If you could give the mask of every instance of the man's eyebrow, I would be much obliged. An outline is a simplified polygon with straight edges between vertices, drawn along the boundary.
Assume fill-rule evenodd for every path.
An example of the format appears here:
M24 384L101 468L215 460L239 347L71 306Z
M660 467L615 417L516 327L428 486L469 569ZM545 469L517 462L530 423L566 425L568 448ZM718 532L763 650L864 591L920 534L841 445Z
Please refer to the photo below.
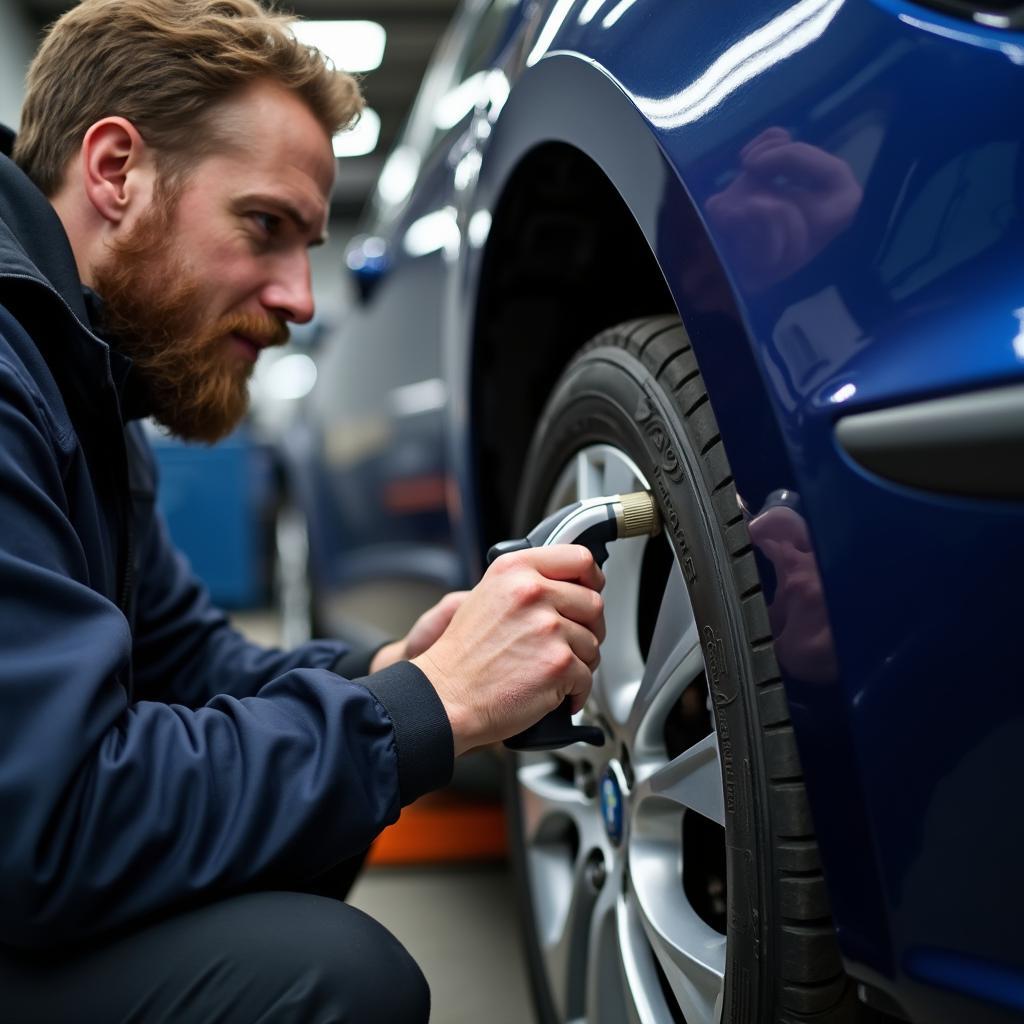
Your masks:
M283 214L289 219L305 234L314 234L314 227L293 204L277 196L264 193L255 193L241 197L235 205L240 208L252 205L260 205L270 207ZM327 237L325 233L317 233L310 242L310 246L321 246L326 243Z

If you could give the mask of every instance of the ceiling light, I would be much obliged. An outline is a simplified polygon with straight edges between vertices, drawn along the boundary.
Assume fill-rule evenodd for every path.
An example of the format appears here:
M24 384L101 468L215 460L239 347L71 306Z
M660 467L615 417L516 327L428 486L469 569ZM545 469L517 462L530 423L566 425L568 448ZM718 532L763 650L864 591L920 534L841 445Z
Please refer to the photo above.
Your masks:
M316 47L340 70L355 73L372 71L381 65L385 48L386 32L380 24L370 21L348 20L299 20L292 24L293 33L300 42Z
M369 154L375 149L379 138L381 123L379 115L371 108L366 107L362 112L354 127L342 129L333 138L333 150L336 157L353 157Z

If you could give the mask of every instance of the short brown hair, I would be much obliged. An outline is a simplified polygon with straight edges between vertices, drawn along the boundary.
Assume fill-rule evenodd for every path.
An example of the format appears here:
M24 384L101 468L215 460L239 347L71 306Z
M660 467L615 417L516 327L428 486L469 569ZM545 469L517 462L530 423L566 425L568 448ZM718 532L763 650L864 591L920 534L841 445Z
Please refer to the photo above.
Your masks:
M351 76L330 66L319 51L297 41L290 29L292 17L264 9L256 0L84 0L52 24L28 71L26 97L13 158L47 195L53 196L61 186L68 163L78 151L89 126L106 116L121 116L132 122L157 156L162 176L179 178L189 163L222 147L210 114L215 105L255 81L269 80L290 89L304 101L329 136L356 118L363 106L358 84Z

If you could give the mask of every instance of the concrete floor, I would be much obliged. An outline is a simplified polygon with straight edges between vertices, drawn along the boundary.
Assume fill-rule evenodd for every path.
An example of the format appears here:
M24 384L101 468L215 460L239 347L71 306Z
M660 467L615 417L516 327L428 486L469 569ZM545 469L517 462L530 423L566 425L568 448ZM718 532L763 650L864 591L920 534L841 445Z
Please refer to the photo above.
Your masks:
M365 872L357 884L349 901L382 923L403 943L421 967L432 989L432 1024L529 1024L533 1019L509 876L504 866L423 869L376 868Z
M422 968L433 992L431 1024L531 1024L533 1016L509 870L503 865L457 866L412 869L381 867L366 870L354 888L350 902L382 923L403 943ZM261 643L274 644L280 631L272 613L258 612L234 615L235 624L249 637Z

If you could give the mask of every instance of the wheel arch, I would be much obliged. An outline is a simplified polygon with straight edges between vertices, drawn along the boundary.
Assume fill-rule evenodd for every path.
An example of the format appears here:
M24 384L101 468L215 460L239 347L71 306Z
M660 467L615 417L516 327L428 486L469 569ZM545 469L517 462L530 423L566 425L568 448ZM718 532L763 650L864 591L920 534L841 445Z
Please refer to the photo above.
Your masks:
M495 124L474 199L474 209L491 215L486 242L471 264L469 294L477 297L469 329L465 394L472 450L464 454L467 473L464 495L476 527L478 556L494 540L508 535L512 507L533 426L563 368L586 341L603 328L636 317L664 313L679 314L691 337L744 499L754 508L773 490L793 485L788 458L727 273L683 181L664 156L655 130L619 86L599 67L576 55L561 53L546 57L519 77ZM757 459L741 439L755 421L759 439Z

